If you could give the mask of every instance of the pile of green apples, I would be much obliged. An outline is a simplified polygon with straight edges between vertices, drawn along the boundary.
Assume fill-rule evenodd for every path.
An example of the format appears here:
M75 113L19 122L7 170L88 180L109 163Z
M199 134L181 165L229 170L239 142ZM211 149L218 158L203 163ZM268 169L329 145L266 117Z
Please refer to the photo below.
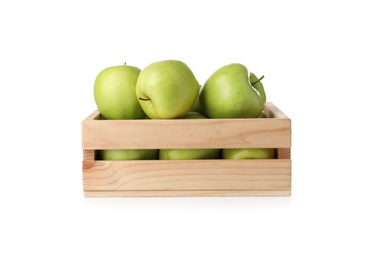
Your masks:
M162 60L150 64L142 70L137 67L128 65L112 66L104 69L97 76L94 83L94 96L96 104L103 119L110 120L142 119L146 120L169 119L183 119L190 120L212 118L251 118L266 117L263 111L266 100L266 95L261 81L262 77L258 78L242 64L238 63L229 64L218 69L206 80L205 84L201 86L192 71L184 62L177 60ZM208 159L268 159L275 158L275 149L261 148L243 148L239 149L147 149L102 150L98 151L97 158L103 160L185 160Z

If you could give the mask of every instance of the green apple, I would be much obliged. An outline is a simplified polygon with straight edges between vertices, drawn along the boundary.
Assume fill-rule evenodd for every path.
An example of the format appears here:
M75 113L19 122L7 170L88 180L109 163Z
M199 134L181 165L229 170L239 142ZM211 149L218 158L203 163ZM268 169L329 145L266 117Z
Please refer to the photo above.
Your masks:
M162 160L185 160L206 159L218 159L218 158L220 154L220 149L160 149L159 154L159 159ZM182 119L205 119L207 118L203 115L199 113L195 112L188 112L184 118Z
M260 118L267 118L267 114L266 116L265 112L261 112L261 114L257 117Z
M198 87L200 87L199 94L195 101L194 105L193 106L190 111L195 112L196 112L205 116L202 109L199 99L199 97L201 90L201 85Z
M260 81L262 78L258 79L252 72L248 74L248 70L244 65L237 63L233 63L222 67L212 74L205 83L201 92L199 99L201 105L204 113L208 118L257 118L263 110L266 100L266 96L263 85Z
M209 159L218 159L218 158L220 154L220 150L218 149L161 149L159 153L159 159L162 160L190 160Z
M203 114L203 113L200 102L199 103L199 98L197 98L193 106L190 111L195 112L202 114Z
M182 118L185 119L207 119L204 115L198 112L194 111L190 111Z
M238 149L223 149L222 152L222 158L225 159L275 159L276 157L276 153L274 148L240 148Z
M152 119L164 119L183 118L186 114L193 107L199 92L199 84L190 68L183 62L176 60L164 60L149 64L141 72L138 78L136 86L136 94L140 104L147 116Z
M158 155L158 150L152 149L125 149L121 150L99 150L98 153L98 157L102 160L153 160L157 159Z
M136 83L141 70L137 67L124 65L114 66L106 68L99 73L96 78L94 84L94 96L96 104L102 116L107 119L141 119L145 118L145 114L142 109L137 99L135 91Z

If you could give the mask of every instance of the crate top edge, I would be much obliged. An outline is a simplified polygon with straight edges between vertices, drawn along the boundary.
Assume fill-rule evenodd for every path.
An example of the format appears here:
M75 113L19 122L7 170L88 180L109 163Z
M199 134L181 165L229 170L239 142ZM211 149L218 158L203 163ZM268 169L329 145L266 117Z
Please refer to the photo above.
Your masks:
M199 119L200 122L207 121L211 122L216 121L220 122L225 121L229 122L238 121L238 122L243 121L243 122L254 121L262 122L271 120L272 121L276 121L280 120L287 121L291 121L291 119L286 115L278 108L271 102L266 102L264 110L265 111L275 117L261 118L213 118ZM114 122L141 122L148 121L156 122L154 121L161 122L170 122L170 120L173 120L173 122L188 122L191 120L182 119L130 119L110 120L100 119L100 113L98 109L95 109L92 113L83 120L82 119L82 123L87 121Z

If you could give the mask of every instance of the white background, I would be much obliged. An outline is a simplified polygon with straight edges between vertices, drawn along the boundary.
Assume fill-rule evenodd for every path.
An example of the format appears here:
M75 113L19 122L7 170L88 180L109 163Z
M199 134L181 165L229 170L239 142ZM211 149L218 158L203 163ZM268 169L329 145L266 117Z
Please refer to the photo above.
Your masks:
M372 104L374 60L373 10L371 1L164 1L0 1L0 106L1 110L0 161L0 259L140 259L340 259L374 259L374 212L373 126ZM202 84L215 69L232 62L242 62L254 73L265 76L263 81L269 101L274 103L292 119L293 193L291 197L269 198L133 198L85 199L82 192L81 169L82 158L80 122L96 108L93 97L93 80L104 67L125 63L142 68L152 62L163 59L178 59L187 63Z

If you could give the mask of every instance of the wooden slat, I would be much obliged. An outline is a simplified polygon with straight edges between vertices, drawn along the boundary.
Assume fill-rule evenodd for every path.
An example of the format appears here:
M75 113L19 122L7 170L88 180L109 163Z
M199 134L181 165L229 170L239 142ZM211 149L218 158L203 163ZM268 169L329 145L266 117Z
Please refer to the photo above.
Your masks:
M83 150L83 161L91 161L95 160L95 151L93 150Z
M277 118L281 119L281 118L285 119L289 119L279 108L272 103L271 102L267 102L264 108L264 111L267 117L270 118Z
M100 113L98 109L94 110L85 120L99 120L100 118Z
M139 161L104 161L86 162L83 167L84 191L95 190L185 190L245 190L252 189L256 190L261 189L290 189L290 160L283 160L277 159L275 160L202 160L180 161L163 161L159 160Z
M178 190L156 191L143 191L145 190L137 191L129 191L125 190L113 191L96 191L92 190L84 192L85 197L177 197L187 197L218 196L222 197L227 196L233 197L234 196L291 196L291 189L283 189L267 190L263 190Z
M278 148L277 151L277 158L280 159L291 159L291 149L289 148Z
M91 118L98 118L99 115L97 111L82 122L82 146L83 150L115 149L145 149L178 148L291 148L291 120L284 115L273 104L267 103L267 113L280 118L222 119L210 119L188 120L179 119L167 120L94 120Z
M198 120L148 120L136 121L132 120L126 121L89 121L83 122L83 137L82 146L84 150L89 149L146 149L169 148L275 148L285 148L290 147L290 135L289 120L239 119L228 119L224 120L206 119Z

